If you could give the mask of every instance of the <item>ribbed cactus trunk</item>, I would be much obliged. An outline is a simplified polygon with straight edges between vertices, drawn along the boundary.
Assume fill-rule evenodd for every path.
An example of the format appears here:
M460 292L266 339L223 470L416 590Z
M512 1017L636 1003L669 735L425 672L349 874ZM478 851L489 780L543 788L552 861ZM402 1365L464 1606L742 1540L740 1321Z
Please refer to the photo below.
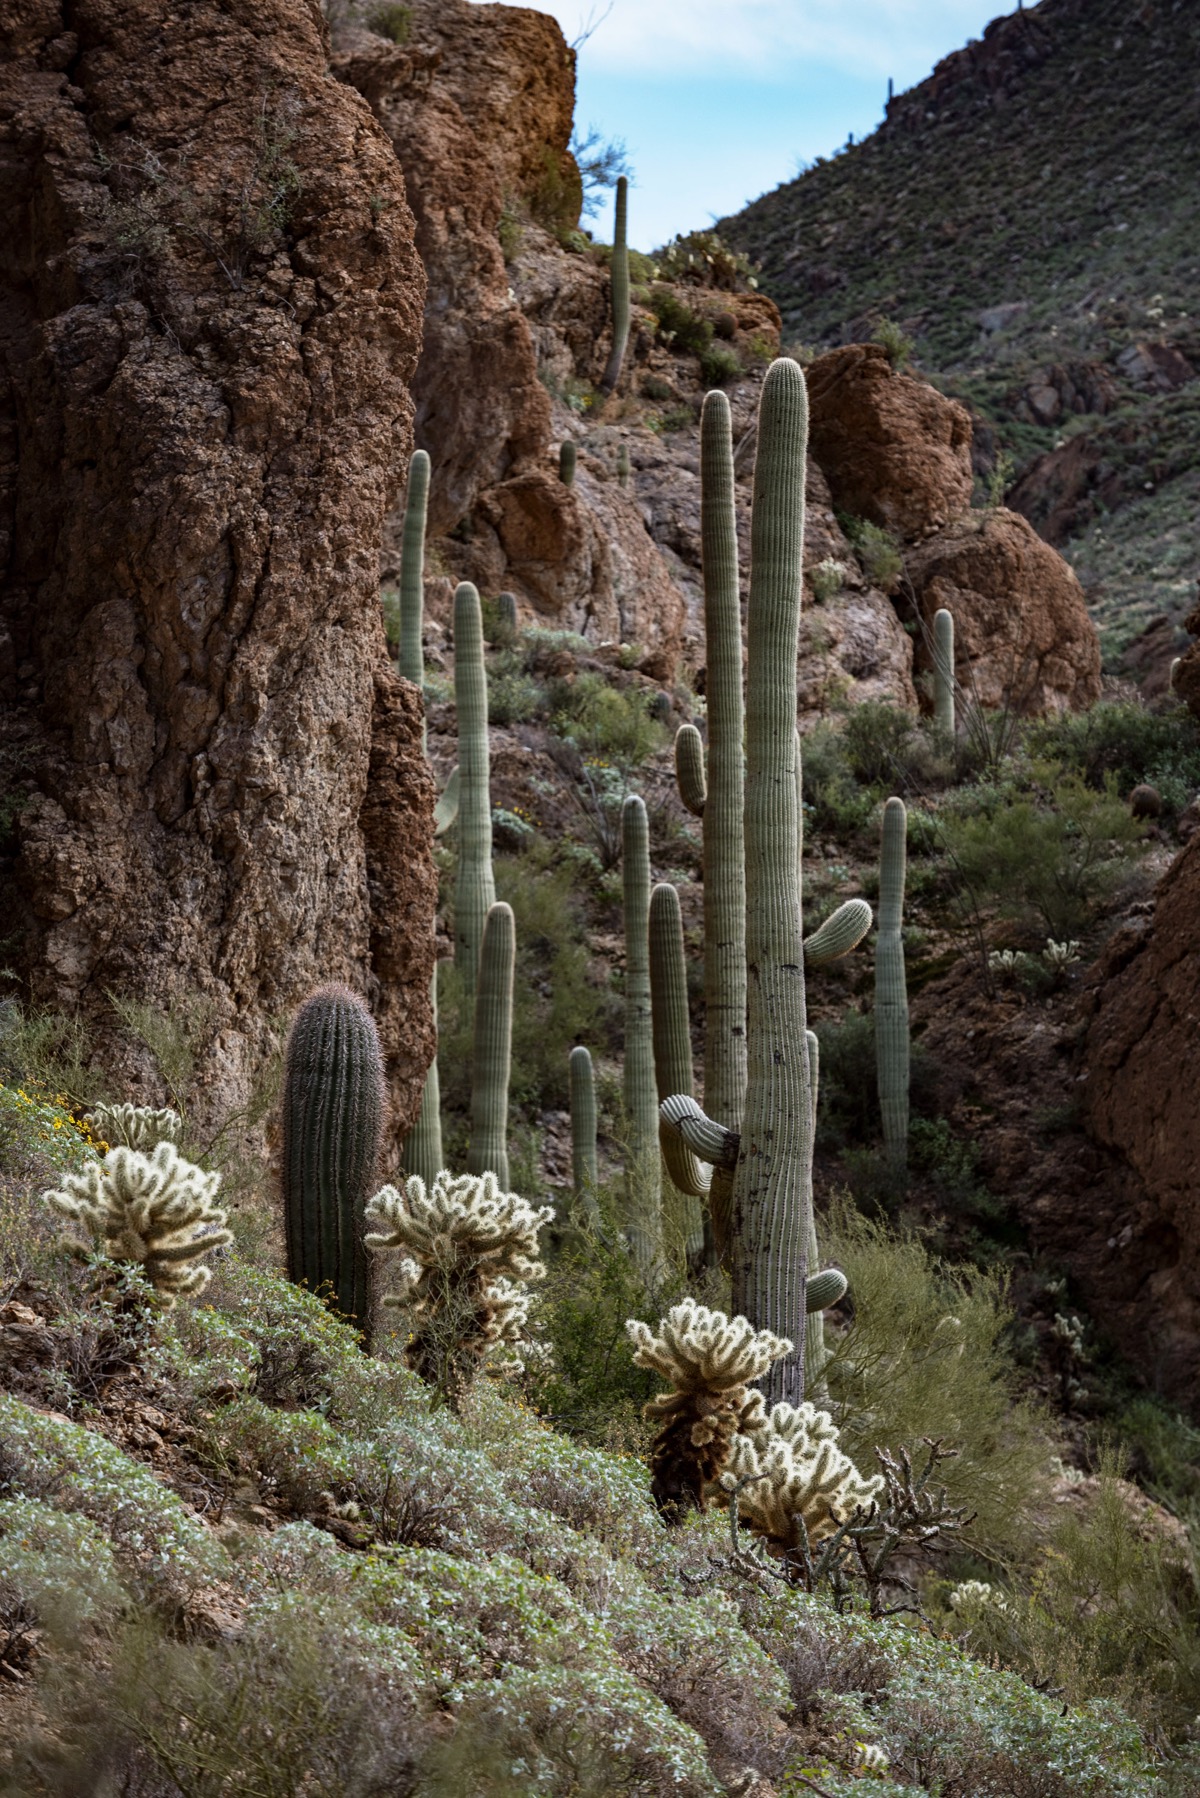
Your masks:
M875 1028L878 1085L884 1141L889 1158L899 1167L907 1163L909 1104L909 1020L902 934L906 855L907 812L902 799L894 797L887 800L883 817L877 940L876 947Z
M659 1264L661 1249L661 1175L658 1139L658 1104L654 1066L648 940L650 883L649 832L644 803L638 796L628 797L622 812L625 955L625 1010L624 1097L629 1154L626 1167L627 1230L636 1261L643 1272L652 1273Z
M732 1310L798 1345L764 1379L768 1403L803 1400L808 1226L806 1197L811 1151L810 1101L801 910L796 759L796 664L802 578L808 400L799 364L781 357L769 369L762 391L754 488L748 636L748 693L746 713L745 858L748 1084L734 1185L731 1222Z
M481 609L478 592L471 583L462 582L456 590L454 608L454 671L459 750L458 864L455 894L455 964L460 970L468 997L474 993L486 919L495 899L493 867L487 696Z
M725 394L714 390L705 397L701 422L701 527L704 593L708 741L703 830L705 977L704 1099L707 1112L731 1130L741 1129L747 1082L746 1010L747 1006L745 850L743 830L745 778L742 640L730 407Z
M410 462L403 527L400 582L400 638L398 666L401 675L421 688L424 677L422 636L423 626L423 571L430 470L430 457L424 450L415 450Z
M560 444L559 455L559 476L562 483L569 486L573 485L576 471L577 453L576 445L573 440L567 439Z
M419 1176L429 1187L445 1166L440 1115L440 1079L436 1054L428 1071L422 1095L420 1111L404 1145L403 1163L405 1174ZM436 963L430 989L435 1037L438 1024L437 969Z
M338 1310L369 1330L369 1287L367 1258L363 1243L363 1215L377 1170L385 1104L383 1062L374 1021L361 999L347 987L334 984L319 988L300 1006L287 1039L282 1099L282 1189L289 1279L335 1300Z
M937 728L953 737L956 728L955 707L955 670L954 619L948 609L940 608L934 617L934 674L935 692L934 715Z
M586 1047L577 1046L572 1049L569 1059L569 1086L572 1139L572 1170L574 1195L581 1207L593 1218L598 1215L597 1196L598 1183L597 1126L597 1108L592 1058Z
M474 1175L493 1171L502 1189L507 1189L509 1180L507 1145L508 1098L510 1073L515 955L515 928L513 912L508 905L500 901L489 909L484 931L475 1004L471 1090L471 1127L466 1170Z
M618 383L623 363L630 327L630 286L627 241L627 179L623 176L618 179L616 187L614 235L611 269L611 301L613 334L612 347L601 384L604 393L611 393Z
M651 892L649 916L649 947L653 1048L658 1102L677 1094L693 1096L694 1082L682 917L677 889L669 883L658 883ZM682 1199L687 1260L694 1268L702 1258L705 1241L703 1212L694 1188L697 1178L704 1188L709 1182L688 1150L666 1138L662 1140L667 1169ZM690 1165L680 1179L676 1177L671 1158L687 1159Z
M807 1313L805 1335L805 1384L808 1397L814 1401L828 1395L824 1372L827 1357L822 1310L810 1308ZM809 1058L811 1127L814 1141L819 1093L819 1043L815 1033L810 1030L807 1034ZM808 1237L809 1299L810 1307L812 1302L813 1271L820 1267L819 1247L815 1223L810 1160L810 1175L808 1189L809 1232Z

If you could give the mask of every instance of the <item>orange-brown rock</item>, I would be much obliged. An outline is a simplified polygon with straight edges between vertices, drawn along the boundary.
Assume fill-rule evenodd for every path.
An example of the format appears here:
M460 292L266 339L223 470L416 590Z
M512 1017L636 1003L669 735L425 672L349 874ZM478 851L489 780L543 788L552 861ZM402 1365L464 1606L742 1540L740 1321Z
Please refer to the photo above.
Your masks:
M1200 1106L1197 1102L1200 1026L1200 837L1195 837L1178 855L1158 885L1152 918L1136 920L1112 938L1090 982L1090 1015L1084 1052L1087 1079L1083 1087L1085 1124L1094 1139L1121 1158L1126 1171L1126 1209L1110 1247L1141 1274L1130 1300L1142 1312L1144 1355L1153 1359L1145 1372L1167 1390L1195 1392L1200 1373Z
M881 345L854 342L817 357L806 371L810 405L810 449L825 474L837 509L871 521L904 541L923 538L969 506L972 491L971 422L966 408L910 375L893 368Z
M908 553L905 568L930 639L935 611L945 606L954 616L957 677L967 695L989 708L1006 704L1032 714L1087 708L1100 696L1100 648L1080 584L1072 569L1018 513L1001 508L966 514ZM917 645L917 665L926 669L932 664L928 640Z
M83 1009L104 1040L111 991L175 1010L196 1036L202 1089L196 1112L209 1123L244 1103L280 1020L316 982L342 978L366 994L381 1018L396 1131L410 1122L433 1044L428 998L432 943L431 785L420 751L420 698L387 667L376 592L380 522L411 440L410 380L419 347L424 285L398 165L364 101L327 74L321 15L311 0L213 0L170 12L148 0L14 0L5 12L8 58L0 101L0 304L4 469L5 762L24 795L3 873L6 952L36 1002ZM116 1043L104 1063L117 1087L155 1089L146 1060Z

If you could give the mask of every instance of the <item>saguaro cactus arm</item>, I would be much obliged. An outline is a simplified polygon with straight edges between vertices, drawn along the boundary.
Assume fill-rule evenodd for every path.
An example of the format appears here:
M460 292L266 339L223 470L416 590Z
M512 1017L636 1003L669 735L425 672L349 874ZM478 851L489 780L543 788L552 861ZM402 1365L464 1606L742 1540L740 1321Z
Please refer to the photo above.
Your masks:
M805 938L804 949L806 967L821 968L847 955L862 942L871 929L873 917L870 905L862 899L852 899L839 906L811 937Z
M700 733L693 724L681 725L676 734L674 746L676 776L680 797L687 810L697 817L702 817L705 809L706 795L704 748Z
M436 838L442 836L453 826L457 819L459 806L459 787L460 779L459 768L456 764L447 778L445 787L435 806L434 819L434 833Z
M652 1024L658 1100L693 1089L693 1075L682 920L678 894L673 884L659 882L651 893L649 924ZM659 1139L670 1180L690 1199L702 1198L708 1193L709 1175L676 1133L662 1131L660 1123ZM698 1207L689 1209L689 1255L698 1253L703 1241L702 1220Z

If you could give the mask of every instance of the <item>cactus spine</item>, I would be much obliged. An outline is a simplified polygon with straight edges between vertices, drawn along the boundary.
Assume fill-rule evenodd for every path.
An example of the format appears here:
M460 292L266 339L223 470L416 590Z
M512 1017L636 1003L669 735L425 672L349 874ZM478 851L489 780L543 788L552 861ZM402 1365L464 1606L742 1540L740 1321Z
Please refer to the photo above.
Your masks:
M567 439L560 444L559 455L559 476L562 483L569 486L573 485L575 477L577 454L576 445L573 440Z
M592 1059L586 1047L577 1046L572 1049L569 1059L569 1077L573 1188L576 1199L585 1210L594 1216L597 1211L596 1195L598 1184L597 1129L597 1110Z
M904 1166L907 1159L909 1096L909 1021L903 947L901 937L905 876L907 813L902 799L888 798L883 815L878 931L876 947L875 1025L877 1076L885 1146L890 1159Z
M423 574L428 496L430 477L430 457L424 450L416 450L411 456L403 526L400 583L400 639L398 665L400 675L421 687L424 679L422 636L423 614Z
M952 614L946 608L939 608L934 617L934 669L935 691L934 717L938 729L953 737L955 730L955 702L954 683L955 675L954 622Z
M493 1173L501 1189L508 1188L507 1124L511 1047L515 953L515 925L511 907L500 901L489 908L483 936L475 1003L471 1096L471 1128L467 1164L469 1174Z
M340 1311L369 1327L369 1286L362 1224L379 1156L385 1097L382 1055L373 1019L360 998L344 985L332 984L318 989L302 1004L293 1021L286 1048L282 1103L282 1184L289 1279L318 1291L329 1289Z
M495 899L492 854L487 693L480 600L476 587L465 581L456 589L454 609L454 670L459 749L458 865L455 898L455 965L461 970L468 995L474 992L486 919Z
M625 973L625 1030L624 1099L629 1146L626 1171L627 1223L630 1242L639 1267L649 1272L658 1264L661 1234L661 1176L658 1143L658 1103L654 1069L648 939L650 883L649 837L645 805L638 796L625 799L622 815L623 847L623 894L626 962Z
M677 889L669 883L658 883L651 893L649 913L649 948L653 1046L658 1101L680 1094L693 1095L693 1068L686 980L686 966L681 912ZM694 1156L673 1134L659 1133L668 1174L685 1199L686 1248L689 1264L695 1265L704 1250L705 1236L700 1199L708 1191L708 1176Z
M752 558L748 624L748 683L744 820L748 1082L732 1201L732 1310L796 1344L803 1344L808 1243L807 1197L812 1148L799 860L800 824L796 774L796 659L802 584L807 406L804 378L797 362L781 357L769 369L762 390L752 521ZM794 1349L766 1375L767 1403L802 1401L804 1380L803 1351Z
M616 189L614 235L611 269L611 294L613 337L610 354L601 385L604 393L612 393L619 380L629 334L630 320L630 287L627 242L627 179L623 176L618 179Z

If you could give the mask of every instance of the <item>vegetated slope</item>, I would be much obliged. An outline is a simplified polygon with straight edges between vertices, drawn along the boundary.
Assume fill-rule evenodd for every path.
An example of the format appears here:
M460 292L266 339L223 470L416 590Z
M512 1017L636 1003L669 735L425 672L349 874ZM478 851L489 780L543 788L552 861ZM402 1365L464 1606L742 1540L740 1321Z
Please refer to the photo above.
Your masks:
M819 346L869 337L885 315L900 321L915 339L919 362L976 411L979 472L1006 450L1018 464L1012 502L1078 564L1111 654L1159 610L1177 622L1188 607L1196 554L1184 533L1200 496L1200 266L1190 217L1200 171L1200 12L1185 0L1043 0L1041 5L992 22L982 38L943 60L927 80L890 103L887 120L868 140L816 165L719 225L722 235L762 264L762 286L778 301L790 336Z

